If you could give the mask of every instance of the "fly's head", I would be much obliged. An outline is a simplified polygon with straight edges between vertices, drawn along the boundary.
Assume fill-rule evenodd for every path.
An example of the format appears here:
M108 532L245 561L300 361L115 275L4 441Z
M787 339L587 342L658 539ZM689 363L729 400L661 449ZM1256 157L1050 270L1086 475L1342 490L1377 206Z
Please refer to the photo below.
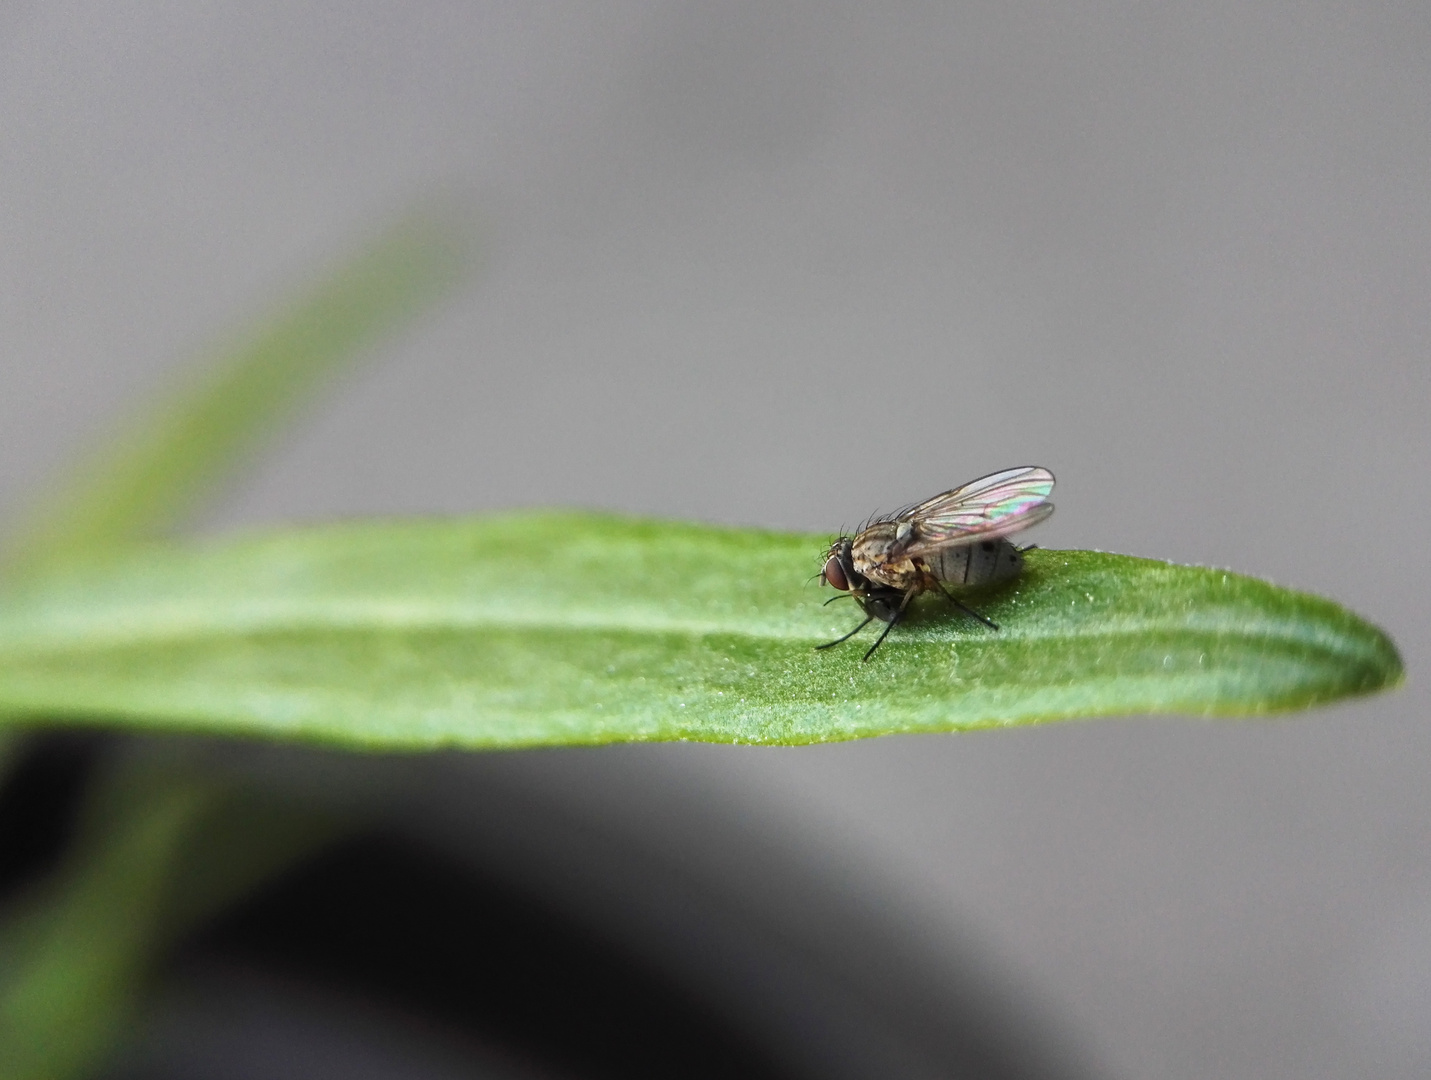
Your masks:
M854 567L853 540L849 537L840 537L828 549L825 565L820 575L822 584L828 584L842 592L848 592L866 614L885 622L891 621L902 607L903 595L900 591L872 581Z
M853 541L848 537L839 537L828 549L825 563L820 575L822 585L827 584L843 592L854 590L858 595L866 584L865 579L854 570L851 550Z

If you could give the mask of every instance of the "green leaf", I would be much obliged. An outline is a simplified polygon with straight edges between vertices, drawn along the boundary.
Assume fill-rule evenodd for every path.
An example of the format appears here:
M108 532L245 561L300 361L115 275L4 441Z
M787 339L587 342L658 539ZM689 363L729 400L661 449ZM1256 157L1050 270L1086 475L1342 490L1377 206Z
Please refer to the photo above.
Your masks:
M453 214L425 209L411 213L322 282L255 331L218 354L185 388L132 419L121 434L104 444L75 470L73 479L41 503L29 524L9 543L6 558L10 572L32 571L97 554L174 526L242 458L264 442L295 407L380 336L413 317L457 281L470 258L470 239Z
M1395 685L1403 674L1395 648L1383 633L1334 603L1232 573L1101 553L1034 550L1021 580L970 600L1003 627L994 633L927 595L868 664L860 640L820 653L814 647L855 625L854 605L820 606L829 593L814 582L825 538L548 511L471 520L341 525L183 548L155 548L126 560L19 584L0 597L0 715L17 724L60 716L127 727L302 739L362 748L495 747L669 739L802 744L900 731L941 731L1103 714L1149 712L1244 715L1300 708Z

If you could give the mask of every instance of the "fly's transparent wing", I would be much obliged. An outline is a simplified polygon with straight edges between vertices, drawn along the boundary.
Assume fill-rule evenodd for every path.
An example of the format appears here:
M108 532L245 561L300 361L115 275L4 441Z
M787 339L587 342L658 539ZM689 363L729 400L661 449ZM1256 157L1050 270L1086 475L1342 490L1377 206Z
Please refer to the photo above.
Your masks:
M893 520L911 525L907 535L897 541L891 554L912 556L950 545L997 538L1032 526L1051 514L1054 506L1047 501L1054 485L1053 473L1038 467L1021 467L989 475L935 497L899 513Z

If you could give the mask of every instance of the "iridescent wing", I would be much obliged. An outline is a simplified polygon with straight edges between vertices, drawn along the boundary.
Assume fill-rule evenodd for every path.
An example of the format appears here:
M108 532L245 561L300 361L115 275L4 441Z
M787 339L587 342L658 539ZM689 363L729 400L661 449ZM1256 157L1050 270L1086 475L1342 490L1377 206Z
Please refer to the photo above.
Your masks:
M997 538L1025 529L1043 520L1053 512L1054 506L1047 501L1055 482L1051 471L1038 467L1021 467L993 474L939 495L895 515L894 522L911 526L907 532L902 529L890 552L891 556L916 556L942 547Z

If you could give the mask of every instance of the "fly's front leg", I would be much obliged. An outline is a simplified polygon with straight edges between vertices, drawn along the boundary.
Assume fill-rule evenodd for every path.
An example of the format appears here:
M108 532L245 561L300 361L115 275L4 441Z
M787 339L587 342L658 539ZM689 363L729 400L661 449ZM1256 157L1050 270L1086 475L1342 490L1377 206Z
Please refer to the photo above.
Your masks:
M857 634L874 619L874 615L870 615L853 630L840 638L833 641L816 646L817 649L826 649L844 642L848 640Z
M904 594L903 600L884 630L862 659L862 662L867 662L879 647L897 623L901 621L909 604L917 590L913 589Z

